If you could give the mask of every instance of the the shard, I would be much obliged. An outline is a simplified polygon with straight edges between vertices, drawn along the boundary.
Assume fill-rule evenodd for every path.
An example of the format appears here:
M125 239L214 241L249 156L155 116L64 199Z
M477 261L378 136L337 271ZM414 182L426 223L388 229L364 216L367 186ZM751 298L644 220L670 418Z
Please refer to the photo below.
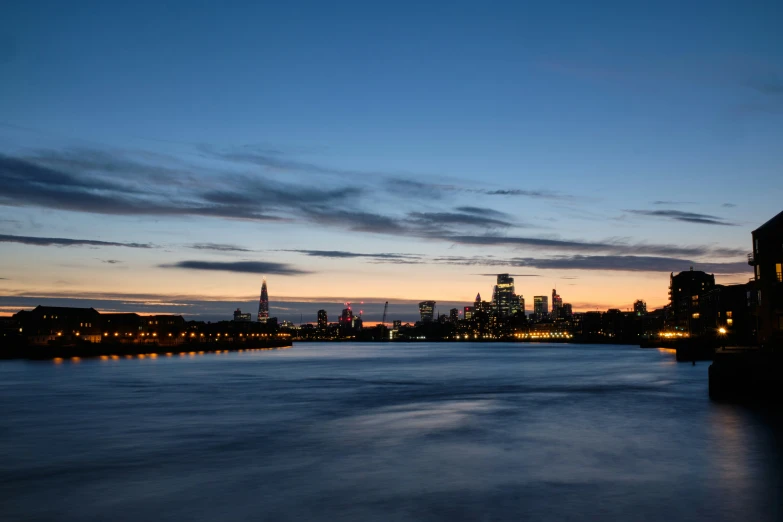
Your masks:
M269 317L269 308L268 293L266 280L264 277L262 285L259 303L258 318L258 322L262 323L266 323Z

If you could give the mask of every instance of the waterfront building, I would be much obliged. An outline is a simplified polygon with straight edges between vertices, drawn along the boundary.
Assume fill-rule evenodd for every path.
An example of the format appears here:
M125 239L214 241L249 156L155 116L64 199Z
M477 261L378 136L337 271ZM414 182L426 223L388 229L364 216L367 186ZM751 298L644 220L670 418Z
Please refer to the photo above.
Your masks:
M317 313L317 329L322 332L327 330L328 325L328 319L326 310L320 309Z
M700 303L700 315L703 327L705 333L733 345L746 346L755 344L757 335L755 313L757 302L757 292L755 288L755 280L745 284L725 285L716 285L714 289L703 294Z
M676 275L670 273L670 285L669 292L672 315L672 320L669 326L675 329L689 334L698 335L703 333L703 326L700 319L700 302L702 295L715 287L715 279L713 275L700 271L694 271L692 267L690 271L682 272Z
M450 311L449 316L449 320L453 323L457 323L459 319L459 311L457 308L452 308Z
M434 315L434 310L436 303L435 301L423 301L419 303L420 317L422 322L432 322Z
M463 310L463 318L466 320L472 320L474 313L474 307L470 306L466 306Z
M258 318L258 322L262 323L266 323L269 318L269 308L268 291L267 287L266 278L264 278L262 284L260 298L259 303Z
M399 330L402 324L401 320L394 320L392 324L393 324L393 329L395 330Z
M763 346L779 350L783 349L783 211L752 232L753 251L748 258L748 262L754 267L754 280L756 292L756 314L758 318L758 342Z
M562 316L561 318L567 321L571 321L573 319L573 315L572 306L570 303L564 303L562 306Z
M517 306L515 312L515 313L519 313L523 315L525 315L526 312L525 301L524 297L522 295L518 295L517 298Z
M241 309L237 308L234 312L233 316L233 320L236 322L248 322L252 321L252 317L251 313L243 313L242 314Z

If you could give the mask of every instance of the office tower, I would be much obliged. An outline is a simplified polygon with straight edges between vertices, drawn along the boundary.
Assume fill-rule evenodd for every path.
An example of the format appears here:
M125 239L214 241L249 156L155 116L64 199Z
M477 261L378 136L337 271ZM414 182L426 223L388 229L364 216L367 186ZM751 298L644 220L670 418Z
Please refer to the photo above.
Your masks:
M497 283L494 288L493 303L495 311L498 317L507 317L513 314L512 310L516 307L514 303L515 299L514 284L514 279L507 274L497 274Z
M570 303L564 303L562 306L561 313L562 311L561 318L562 318L569 321L573 319L573 315L572 306Z
M464 314L464 319L469 320L473 319L474 307L470 306L466 306L463 310Z
M525 315L526 311L525 302L524 296L520 295L518 297L517 295L518 303L518 311L523 315Z
M552 319L557 319L561 317L561 311L563 303L562 299L557 293L556 289L552 289L552 309L551 313Z
M394 320L392 324L393 324L393 329L395 330L399 330L401 326L401 320Z
M327 314L326 310L322 309L317 312L317 328L322 331L327 329L328 321Z
M634 302L634 312L636 316L643 316L647 314L646 302L642 300L638 300Z
M434 310L436 302L434 301L424 301L419 303L420 318L422 322L432 322L434 314Z
M534 296L534 313L536 314L537 318L542 319L548 316L548 296Z
M269 310L268 291L267 287L266 278L264 278L262 284L260 298L259 303L258 318L258 322L263 323L267 323L269 316Z
M451 308L449 316L449 320L453 323L457 323L459 319L459 310L456 308Z

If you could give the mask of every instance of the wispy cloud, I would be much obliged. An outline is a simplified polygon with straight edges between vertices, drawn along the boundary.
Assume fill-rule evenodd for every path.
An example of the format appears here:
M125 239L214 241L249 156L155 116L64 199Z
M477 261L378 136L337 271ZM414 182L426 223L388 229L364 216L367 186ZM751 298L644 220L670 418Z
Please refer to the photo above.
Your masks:
M230 244L208 243L198 243L194 244L188 245L188 248L199 250L206 250L222 252L251 252L253 250L242 247L235 245Z
M734 208L738 205L731 203L723 203L721 206L725 208Z
M384 259L398 260L399 259L418 259L422 257L417 254L389 253L361 253L345 251L321 250L282 250L286 252L293 252L302 254L313 257L332 258L342 259L347 258L361 258Z
M241 273L286 275L301 275L310 273L310 272L294 268L289 265L282 263L271 262L253 261L218 262L212 261L186 260L171 264L162 264L157 266L164 268L174 268L194 270L219 271Z
M638 215L663 218L678 221L692 223L725 226L737 226L736 224L728 222L719 217L711 215L667 209L668 210L624 210L627 212Z
M520 267L550 270L572 270L646 272L676 272L688 269L692 266L697 269L720 274L734 274L747 273L749 269L746 263L738 262L701 262L680 258L653 256L623 255L570 255L568 256L555 256L547 258L515 257L504 259L478 256L472 257L449 256L432 259L434 263L468 266L490 266L514 268Z
M686 205L695 204L695 202L691 201L683 201L663 200L659 200L651 202L654 205Z
M114 259L109 259L105 260L100 260L104 263L111 264L118 264L123 263L123 261Z
M526 247L541 250L567 251L588 253L593 252L603 252L615 254L638 254L668 256L705 256L709 255L726 257L743 255L744 250L719 247L701 246L682 246L659 244L635 243L622 239L610 239L602 241L588 241L548 238L517 236L491 235L441 235L439 239L459 244L471 245L492 246Z
M16 243L37 246L60 246L64 247L73 246L106 246L111 247L146 248L154 248L154 245L147 243L129 243L106 241L81 239L63 238L41 237L6 235L0 235L0 243Z

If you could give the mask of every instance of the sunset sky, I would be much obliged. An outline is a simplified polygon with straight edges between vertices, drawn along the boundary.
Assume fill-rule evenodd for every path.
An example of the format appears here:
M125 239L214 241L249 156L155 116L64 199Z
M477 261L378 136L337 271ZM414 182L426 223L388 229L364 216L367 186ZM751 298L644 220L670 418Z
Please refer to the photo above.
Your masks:
M269 281L271 316L311 322L320 306L336 315L344 300L365 301L369 321L379 320L384 300L391 300L391 319L415 320L417 300L436 299L441 313L470 303L478 291L489 300L495 273L512 273L530 311L533 296L550 294L554 286L575 311L630 307L640 297L653 309L666 303L669 273L693 268L715 274L718 283L747 282L751 231L783 209L783 4L731 2L594 3L442 2L439 7L418 2L295 2L201 3L39 2L6 3L0 11L0 310L8 314L40 303L95 307L101 310L179 313L191 318L226 319L237 306L254 313L263 276Z

